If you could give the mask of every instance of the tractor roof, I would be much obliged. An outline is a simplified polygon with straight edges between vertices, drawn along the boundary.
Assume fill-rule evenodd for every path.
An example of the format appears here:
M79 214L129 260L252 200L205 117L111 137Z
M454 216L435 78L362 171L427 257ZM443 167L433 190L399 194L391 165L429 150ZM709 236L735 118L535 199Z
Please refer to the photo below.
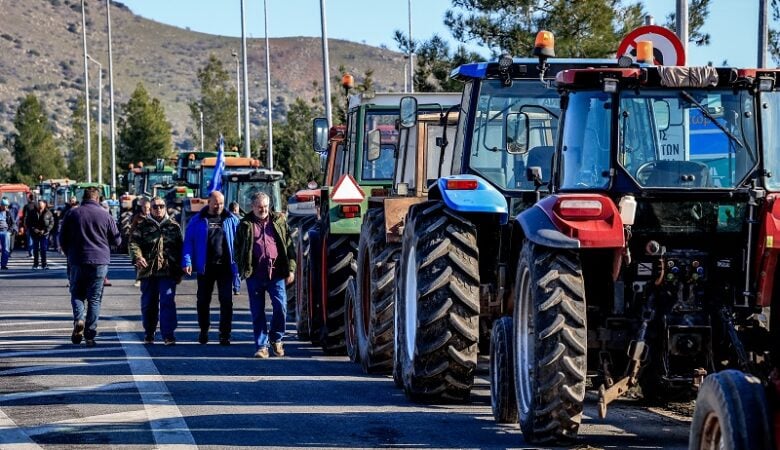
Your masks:
M370 95L362 94L351 95L349 99L349 109L364 105L391 107L398 108L402 97L411 96L416 98L421 108L428 104L449 105L454 105L460 103L461 93L435 92L418 92L416 93L378 93Z
M4 184L0 184L0 192L23 192L28 193L32 190L26 185L18 183L6 183Z
M614 80L624 87L670 88L721 87L731 87L748 86L763 77L776 79L780 69L750 69L698 67L654 66L635 66L626 68L598 68L565 70L558 73L556 77L556 84L558 88L574 89L601 88L605 80Z
M483 62L464 64L452 70L450 77L460 81L466 81L470 79L498 78L499 72L499 66L498 61ZM589 67L617 67L617 61L612 59L586 59L564 58L551 58L546 61L550 66L546 74L548 78L553 78L559 71L576 67L584 68ZM510 71L512 79L538 79L540 74L538 58L514 58Z
M261 165L260 161L254 158L244 157L229 157L225 156L225 167L260 167ZM212 167L216 165L216 157L207 157L202 160L202 166L207 167Z
M231 169L223 172L223 177L229 177L233 181L272 181L281 180L283 177L283 173L279 171L265 169L261 168L257 169L243 168Z

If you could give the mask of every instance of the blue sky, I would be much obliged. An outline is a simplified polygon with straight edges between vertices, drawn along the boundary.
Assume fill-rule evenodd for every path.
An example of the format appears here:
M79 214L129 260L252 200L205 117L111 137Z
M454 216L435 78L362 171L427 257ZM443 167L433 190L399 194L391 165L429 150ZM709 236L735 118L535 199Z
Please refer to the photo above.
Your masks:
M718 65L725 60L733 66L755 67L757 60L757 1L731 0L712 0L709 19L703 30L711 34L711 44L707 47L688 46L688 65L703 65L710 61ZM326 0L326 11L329 37L354 41L377 46L384 44L393 50L397 49L392 39L394 29L408 30L408 0L359 1L355 0ZM240 0L120 0L136 13L153 20L201 32L231 36L241 36ZM320 36L320 0L268 0L269 37L302 36ZM426 39L436 33L450 42L453 48L456 43L443 22L444 14L451 4L451 0L412 0L412 32L415 39ZM248 36L263 37L263 0L245 0ZM676 0L645 0L645 9L655 17L656 24L662 25L669 13L674 11ZM469 45L472 50L488 55L488 51ZM777 65L769 58L768 65L773 68Z

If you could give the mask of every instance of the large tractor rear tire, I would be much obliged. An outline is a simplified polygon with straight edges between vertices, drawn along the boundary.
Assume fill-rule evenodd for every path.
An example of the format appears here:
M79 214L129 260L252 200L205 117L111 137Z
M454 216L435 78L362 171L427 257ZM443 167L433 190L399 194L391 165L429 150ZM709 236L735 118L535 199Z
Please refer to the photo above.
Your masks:
M539 247L526 240L521 253L515 280L514 346L515 350L515 385L520 426L526 441L530 443L567 443L576 438L582 417L587 365L586 307L583 276L578 255L571 251Z
M294 305L293 309L294 313L298 340L305 341L310 339L310 325L311 319L310 315L309 294L309 278L308 261L310 249L309 240L309 231L314 224L316 219L312 219L310 223L304 228L300 228L296 234L294 242L296 243L296 263L295 280L292 286Z
M344 310L345 316L345 337L346 353L351 362L358 363L360 360L360 356L358 350L355 323L354 319L355 315L356 289L354 279L350 279L347 285L344 302L345 302L345 306Z
M308 232L309 241L307 245L308 251L305 256L304 272L302 274L302 279L305 280L302 285L302 294L307 302L306 312L302 309L302 315L308 323L309 337L313 345L320 345L320 341L323 327L323 318L322 289L324 288L322 246L321 224L315 223Z
M354 312L357 343L362 368L365 373L390 373L393 367L394 325L394 282L396 259L401 245L397 243L387 243L385 229L385 215L383 209L376 209L369 212L364 219L360 236L357 263L357 294Z
M287 304L287 321L297 320L297 301L299 288L300 272L297 268L301 266L301 250L299 249L303 237L308 241L307 231L312 225L317 218L314 216L297 216L295 222L289 217L287 221L290 232L290 239L295 243L296 251L296 269L294 282L286 286Z
M345 332L345 293L350 277L355 278L356 272L357 236L353 235L332 235L328 233L323 240L325 243L323 259L325 263L321 268L322 273L326 275L325 286L325 303L322 332L320 334L320 344L325 353L331 355L346 355Z
M119 228L122 240L122 244L120 246L120 250L123 254L128 252L127 244L129 241L131 227L132 223L133 213L131 210L125 210L120 213L120 217Z
M700 388L696 402L696 406L690 430L689 449L695 450L716 449L745 450L768 450L774 448L772 442L773 431L771 427L769 410L763 385L757 378L735 370L725 370L706 377Z
M476 230L473 224L449 210L439 201L428 201L412 206L407 216L408 220L404 232L397 297L396 324L397 347L404 390L407 396L414 401L428 401L436 399L467 401L474 381L478 350L480 301L479 296L479 272Z
M514 375L514 338L512 318L505 315L495 321L492 328L490 342L490 363L489 367L491 402L493 417L499 423L518 423L518 414Z

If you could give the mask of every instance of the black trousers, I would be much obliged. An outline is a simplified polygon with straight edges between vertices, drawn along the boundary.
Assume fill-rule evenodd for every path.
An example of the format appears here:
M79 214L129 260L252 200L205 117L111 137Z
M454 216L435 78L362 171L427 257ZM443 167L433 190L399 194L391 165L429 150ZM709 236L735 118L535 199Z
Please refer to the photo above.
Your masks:
M196 305L198 318L198 322L201 332L208 332L211 323L210 316L210 307L215 283L217 286L218 298L220 306L219 333L221 339L230 339L232 328L233 305L232 298L232 293L233 275L230 266L207 266L205 273L197 277L198 288L197 291L197 301Z

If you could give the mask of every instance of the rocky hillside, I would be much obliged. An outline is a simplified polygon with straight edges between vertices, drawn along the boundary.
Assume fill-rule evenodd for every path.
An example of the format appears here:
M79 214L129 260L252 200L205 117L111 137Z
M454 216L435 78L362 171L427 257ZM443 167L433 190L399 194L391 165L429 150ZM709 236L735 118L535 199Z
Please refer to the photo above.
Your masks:
M0 137L13 131L13 118L21 97L31 92L44 100L58 135L63 136L68 132L71 112L77 98L83 95L83 68L80 0L0 0L0 92ZM235 74L235 62L230 52L240 50L240 39L199 33L163 24L138 16L119 2L112 4L111 16L114 59L115 101L117 107L126 101L137 83L142 82L152 95L160 99L173 126L174 140L179 147L187 147L189 134L197 126L190 120L187 102L198 95L196 73L213 53L218 56L231 72ZM320 39L304 37L270 39L274 116L283 119L284 105L299 97L309 100L317 94L312 83L322 84ZM346 41L330 40L331 75L337 75L338 66L343 65L359 79L366 69L374 69L376 90L401 90L403 86L403 56L396 52ZM248 39L250 115L256 127L265 121L265 45L262 39ZM90 54L108 69L107 32L104 1L87 0L87 43ZM90 82L92 92L96 99L97 67L91 63ZM108 90L104 91L104 119L107 123Z

